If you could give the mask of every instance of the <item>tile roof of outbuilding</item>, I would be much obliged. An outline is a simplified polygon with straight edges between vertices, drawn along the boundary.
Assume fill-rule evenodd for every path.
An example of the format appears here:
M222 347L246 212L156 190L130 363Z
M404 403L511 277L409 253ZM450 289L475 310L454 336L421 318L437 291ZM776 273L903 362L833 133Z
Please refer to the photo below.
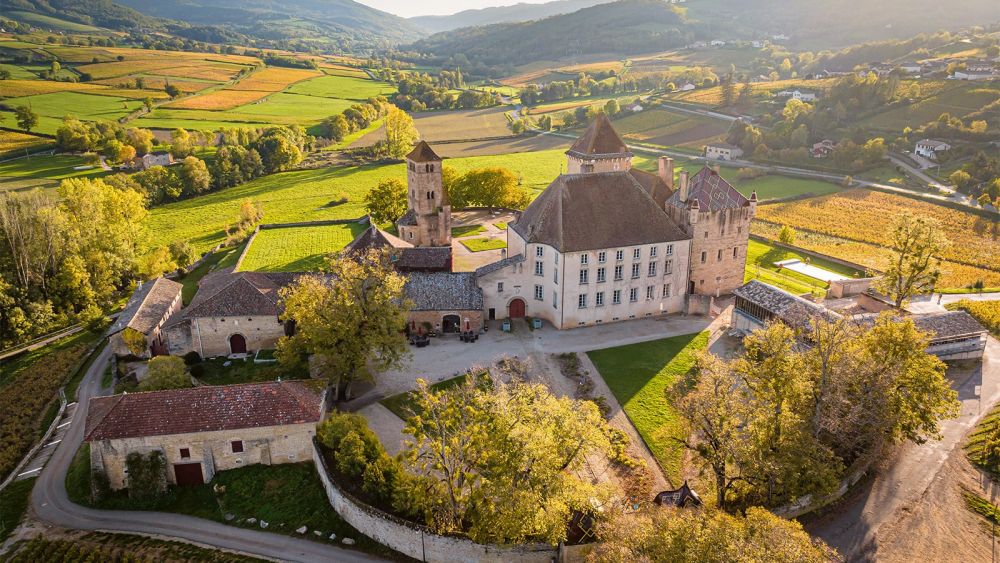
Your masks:
M421 140L417 143L412 151L406 155L406 159L416 162L437 162L442 160L432 149L426 141Z
M413 248L412 244L397 237L372 225L363 231L352 240L349 244L345 246L344 251L349 252L363 252L370 249L395 248Z
M829 320L839 319L841 316L819 304L812 302L783 290L757 280L753 280L734 290L735 295L763 308L791 326L798 328L807 328L814 317L821 316Z
M686 202L681 202L679 191L675 191L666 202L670 205L680 208L685 208L693 201L697 201L701 212L713 212L725 209L734 209L749 205L749 199L743 195L718 173L707 166L688 180L688 198Z
M566 154L579 157L624 156L632 153L614 128L606 115L600 112L593 122L573 144Z
M320 421L321 399L315 388L299 381L286 381L218 386L202 386L193 388L123 394L92 399L87 417L85 439L91 441L204 432L296 424L314 423Z
M255 272L233 272L223 271L210 274L203 279L199 286L199 290L189 306L182 310L177 317L181 319L234 316L276 316L281 312L279 290L293 282L301 273Z
M664 210L629 172L607 172L569 175L561 175L536 198L510 227L529 243L547 244L562 252L583 251L690 239L680 227L670 219Z
M145 334L149 334L162 319L182 290L182 284L161 277L138 286L124 308L107 332L109 336L127 328L131 328Z
M931 333L933 340L983 334L988 331L973 317L966 311L957 310L947 312L917 315L911 317L919 330Z
M483 294L476 282L476 272L414 272L408 274L404 290L405 296L413 302L413 310L418 311L478 310L483 310Z

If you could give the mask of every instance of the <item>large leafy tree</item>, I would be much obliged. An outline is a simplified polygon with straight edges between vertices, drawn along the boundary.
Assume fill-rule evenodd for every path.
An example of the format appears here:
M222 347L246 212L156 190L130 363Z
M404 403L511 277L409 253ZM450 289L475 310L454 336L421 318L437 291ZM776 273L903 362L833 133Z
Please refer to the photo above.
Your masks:
M146 376L139 384L139 390L146 391L187 388L192 386L191 377L186 373L183 359L176 356L157 356L148 361L148 370Z
M281 293L285 309L283 316L286 322L294 322L295 334L279 340L276 353L280 363L289 366L300 365L306 355L311 356L310 365L324 375L337 389L341 383L346 383L345 394L349 399L352 382L373 380L377 372L402 366L408 353L405 339L401 332L406 325L406 313L410 305L403 293L405 278L396 272L387 253L372 250L361 255L343 254L328 259L325 275L303 276Z
M885 271L878 281L877 288L892 299L896 307L900 307L914 295L919 292L933 289L941 274L939 256L949 243L934 219L905 213L898 218L893 226L890 248L893 252L893 257Z
M510 170L498 167L491 167L471 170L456 181L452 193L452 204L457 207L461 206L456 201L468 205L477 205L489 207L504 207L518 209L525 208L530 201L530 197L524 187L519 185L518 177Z
M408 206L407 199L407 188L403 181L397 178L391 178L382 181L366 195L366 210L374 222L381 224L393 223L405 214Z
M391 107L386 114L384 123L385 139L382 145L385 155L390 158L397 159L404 157L412 148L419 136L418 132L411 117L404 111L395 107Z

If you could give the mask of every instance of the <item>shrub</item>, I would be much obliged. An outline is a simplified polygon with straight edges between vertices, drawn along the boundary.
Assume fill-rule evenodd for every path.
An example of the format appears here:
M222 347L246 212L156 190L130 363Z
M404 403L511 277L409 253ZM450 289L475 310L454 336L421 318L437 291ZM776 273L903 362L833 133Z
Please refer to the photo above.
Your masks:
M146 455L136 452L130 453L126 459L126 464L128 479L129 498L139 500L153 500L166 490L166 463L163 453L159 451L154 451Z
M202 360L199 353L196 351L190 351L183 356L184 363L189 366L200 363Z
M205 366L201 364L197 364L190 367L190 375L196 378L200 378L204 376L205 370Z

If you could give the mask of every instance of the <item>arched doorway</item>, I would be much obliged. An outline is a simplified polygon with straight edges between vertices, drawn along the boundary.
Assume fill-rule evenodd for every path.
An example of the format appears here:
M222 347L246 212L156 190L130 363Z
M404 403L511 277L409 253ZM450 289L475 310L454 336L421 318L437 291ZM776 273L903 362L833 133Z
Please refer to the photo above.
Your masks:
M525 317L526 311L526 305L523 299L515 298L509 303L508 308L508 316L511 318L521 318Z
M245 354L247 351L247 347L246 340L244 336L239 334L233 334L229 339L230 346L231 350L231 354Z
M456 333L461 331L461 321L459 315L444 315L442 322L442 332L447 333Z

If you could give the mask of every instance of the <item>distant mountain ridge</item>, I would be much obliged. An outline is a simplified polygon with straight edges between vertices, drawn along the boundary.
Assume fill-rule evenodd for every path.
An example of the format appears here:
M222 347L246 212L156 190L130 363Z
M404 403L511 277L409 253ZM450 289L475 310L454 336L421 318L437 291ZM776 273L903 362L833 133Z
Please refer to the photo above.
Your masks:
M82 24L121 30L139 27L154 29L162 29L166 24L156 18L147 16L132 8L115 3L111 0L0 0L0 16L9 11L22 11L36 13Z
M473 27L501 23L522 22L546 18L552 16L571 13L581 9L613 1L614 0L555 0L547 3L531 4L522 2L515 5L466 10L450 15L442 15L420 16L408 18L409 22L430 33L436 33L466 27Z

